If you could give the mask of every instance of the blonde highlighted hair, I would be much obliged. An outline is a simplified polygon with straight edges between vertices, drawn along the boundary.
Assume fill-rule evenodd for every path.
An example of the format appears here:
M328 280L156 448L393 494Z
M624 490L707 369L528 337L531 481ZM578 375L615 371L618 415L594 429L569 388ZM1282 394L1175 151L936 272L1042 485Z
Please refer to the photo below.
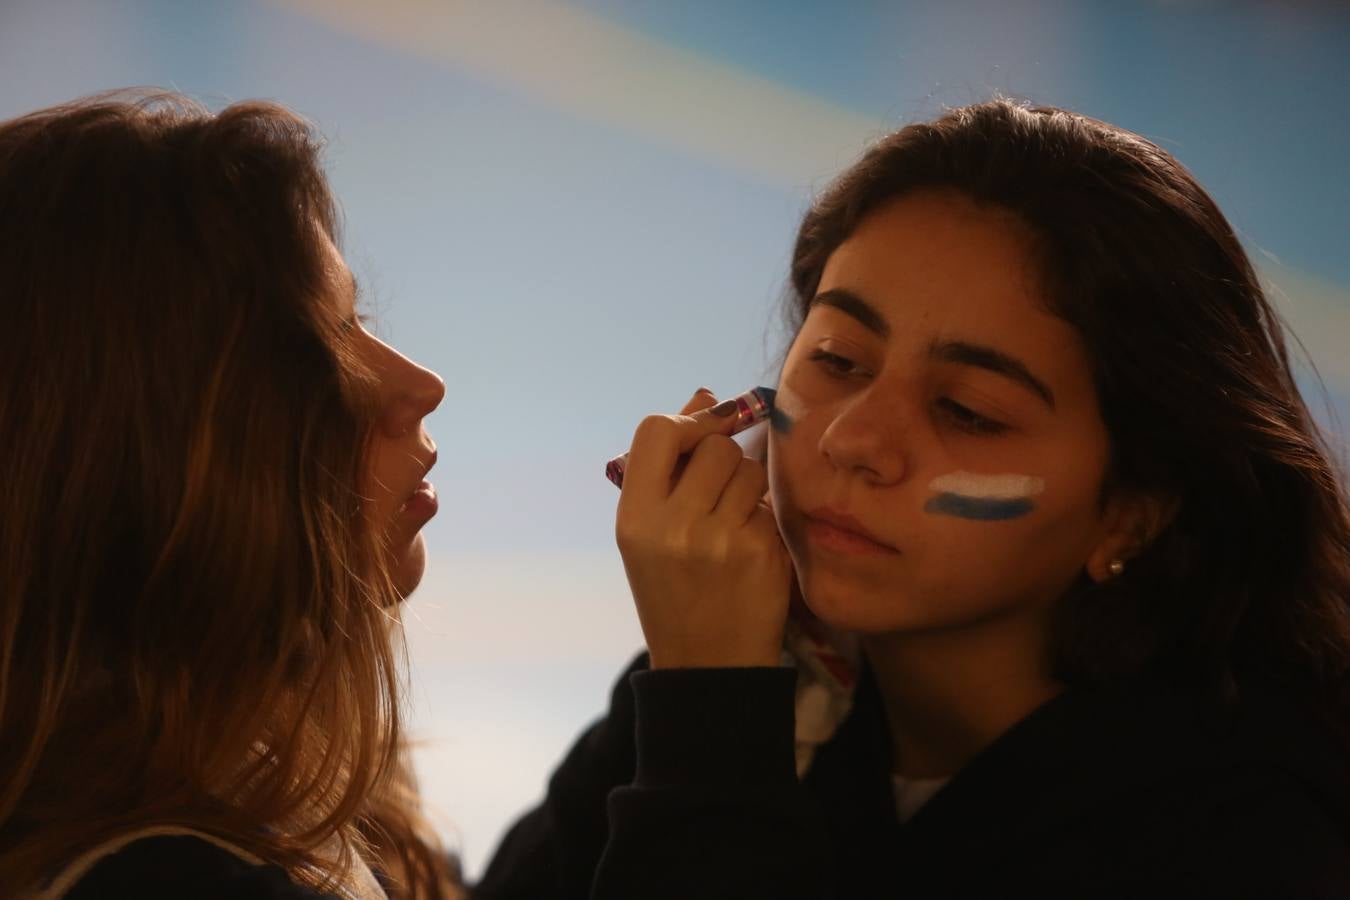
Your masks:
M338 212L319 163L320 141L308 122L274 103L239 102L215 114L176 94L141 92L100 95L0 123L0 470L0 876L0 885L35 885L83 849L142 825L174 823L218 835L320 889L342 879L358 855L389 877L395 897L455 896L453 864L421 820L402 758L398 600L378 525L359 513L375 412L373 378L348 341L324 241L340 244Z

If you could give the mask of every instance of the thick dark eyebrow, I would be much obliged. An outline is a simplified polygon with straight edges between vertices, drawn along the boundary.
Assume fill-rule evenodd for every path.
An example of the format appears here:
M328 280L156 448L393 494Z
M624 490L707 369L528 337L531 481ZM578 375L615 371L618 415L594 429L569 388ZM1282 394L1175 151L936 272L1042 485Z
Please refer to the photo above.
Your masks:
M934 341L928 348L928 357L938 361L982 368L1010 379L1035 393L1052 410L1056 409L1054 394L1045 383L1034 375L1026 364L1014 357L990 346L963 341ZM837 309L855 319L863 327L884 339L890 336L891 328L884 316L872 305L858 295L843 289L831 289L817 294L810 305L826 305Z
M1028 367L1018 359L989 346L960 341L938 341L929 346L929 357L941 361L978 367L1001 375L1029 389L1040 397L1051 410L1055 409L1055 396L1046 384L1031 373Z
M864 299L848 290L834 289L817 293L810 305L826 305L838 309L858 321L861 325L882 338L889 338L891 331L889 324L881 313Z

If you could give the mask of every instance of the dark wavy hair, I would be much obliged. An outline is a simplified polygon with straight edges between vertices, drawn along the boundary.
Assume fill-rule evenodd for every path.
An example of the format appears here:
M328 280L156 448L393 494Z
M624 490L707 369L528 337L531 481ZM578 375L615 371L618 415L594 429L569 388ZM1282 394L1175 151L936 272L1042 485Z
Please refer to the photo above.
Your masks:
M1291 375L1283 327L1232 228L1209 195L1177 160L1153 143L1118 127L1070 112L1000 99L950 111L934 121L910 125L881 139L823 192L804 217L794 249L786 311L790 333L800 330L828 258L870 212L890 200L920 189L954 189L985 205L1011 211L1033 229L1047 309L1076 328L1093 363L1096 391L1112 450L1100 502L1122 487L1165 493L1181 501L1175 518L1120 578L1097 584L1084 575L1056 604L1051 641L1053 672L1067 683L1099 682L1151 672L1204 685L1231 701L1247 677L1272 678L1314 693L1341 731L1350 709L1350 520L1344 483Z

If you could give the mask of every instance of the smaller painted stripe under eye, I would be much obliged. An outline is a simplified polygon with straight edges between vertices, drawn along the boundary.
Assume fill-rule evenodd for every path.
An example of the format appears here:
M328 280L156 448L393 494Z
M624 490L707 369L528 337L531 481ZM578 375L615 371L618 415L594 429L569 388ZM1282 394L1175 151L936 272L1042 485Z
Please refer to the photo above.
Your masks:
M969 497L951 493L942 493L928 501L923 508L926 512L950 515L968 519L987 521L1007 520L1025 515L1034 509L1034 504L1027 498L1005 499Z

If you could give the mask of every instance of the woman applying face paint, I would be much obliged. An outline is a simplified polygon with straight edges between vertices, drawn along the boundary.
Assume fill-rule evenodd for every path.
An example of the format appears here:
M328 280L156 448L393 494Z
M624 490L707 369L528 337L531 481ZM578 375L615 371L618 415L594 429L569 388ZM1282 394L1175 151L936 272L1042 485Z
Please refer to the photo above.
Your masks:
M742 652L779 641L785 603L772 576L718 590L730 562L693 548L736 546L724 525L714 541L694 532L738 464L703 412L643 426L630 463L648 466L648 490L620 500L620 545L649 644L709 648L666 666L642 666L616 688L613 718L636 732L636 755L607 770L581 744L554 779L555 791L606 770L622 786L608 796L608 844L596 875L594 897L665 897L1350 896L1350 526L1344 482L1290 375L1282 327L1233 231L1208 195L1169 154L1141 137L1087 117L1000 101L958 110L883 138L823 193L803 220L793 256L789 310L794 335L783 361L766 464L770 503L795 579L794 618L855 639L861 650L851 708L798 778L793 765L793 671ZM719 445L698 486L665 488L681 451L703 452L703 440ZM679 524L624 541L624 520ZM726 603L724 621L706 611Z

